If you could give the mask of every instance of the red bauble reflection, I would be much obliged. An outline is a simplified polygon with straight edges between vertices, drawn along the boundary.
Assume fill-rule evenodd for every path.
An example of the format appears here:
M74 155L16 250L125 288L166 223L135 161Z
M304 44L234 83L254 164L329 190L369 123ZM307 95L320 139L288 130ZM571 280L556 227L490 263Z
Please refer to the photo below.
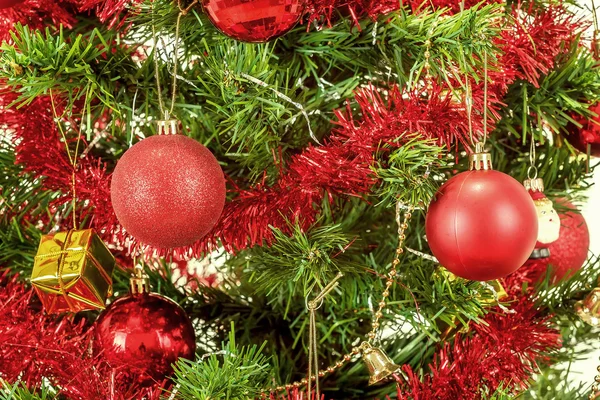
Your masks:
M22 3L26 0L0 0L0 10L3 9L9 8L21 3Z
M102 357L111 367L127 373L132 380L142 385L149 385L163 380L173 372L172 365L180 358L193 359L195 352L195 335L192 325L185 312L178 304L167 298L156 294L141 294L119 298L101 313L95 325L93 347L94 355Z
M538 224L536 212L532 199L521 184L511 177L498 171L485 170L464 172L448 180L439 190L429 207L426 219L426 234L431 250L443 266L456 275L471 280L485 281L501 278L517 270L529 257L536 243Z
M111 197L114 209L118 219L127 232L145 244L161 248L171 248L191 245L209 232L218 220L224 207L226 192L224 175L216 159L208 149L196 141L183 135L159 135L146 138L132 147L121 157L113 173L111 185Z
M226 35L245 42L265 42L281 36L294 27L302 15L305 0L203 0L202 3L209 18L216 28Z
M569 134L565 136L566 140L574 147L583 153L587 153L589 144L591 156L600 157L600 103L598 103L590 108L591 111L599 115L589 120L584 119L580 116L572 116L583 126L580 128L571 123L567 127Z
M589 230L586 222L583 216L577 212L568 211L559 213L561 225L558 239L547 247L550 253L550 257L528 261L528 264L532 264L540 266L535 268L541 275L540 279L544 279L546 270L551 264L552 270L551 283L556 284L561 280L569 278L581 268L587 259L590 242ZM566 199L558 199L558 203L572 210L576 210L576 207Z

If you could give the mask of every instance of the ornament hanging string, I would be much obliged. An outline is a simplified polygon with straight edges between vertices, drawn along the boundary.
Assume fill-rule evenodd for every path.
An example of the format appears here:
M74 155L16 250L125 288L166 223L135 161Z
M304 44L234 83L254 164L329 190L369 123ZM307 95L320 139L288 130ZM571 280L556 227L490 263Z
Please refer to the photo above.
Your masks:
M174 110L177 88L178 55L180 39L180 24L182 16L186 15L192 7L198 3L198 0L194 0L185 8L182 7L180 0L178 0L177 5L180 11L178 14L176 24L174 48L173 53L173 67L171 91L171 102L169 110L166 109L163 101L162 90L160 79L158 60L158 43L156 29L154 21L154 3L151 1L152 32L153 36L155 77L158 97L159 109L164 119L169 120Z
M465 102L467 114L468 122L469 136L471 145L475 147L475 142L473 137L472 114L472 100L471 85L469 81L468 82L468 77L465 77L466 90L465 95Z
M487 122L488 100L488 59L487 50L484 49L484 93L483 116L483 146L485 146L487 138L488 133L487 126Z
M472 119L472 99L471 86L467 75L465 75L466 92L465 93L465 103L467 112L469 135L471 145L475 147L475 144L473 136ZM464 12L465 8L465 0L461 0L460 5L460 13Z
M592 51L596 58L600 55L598 53L600 49L597 44L596 42L598 39L598 34L600 30L600 28L597 14L597 10L595 4L595 0L591 0L592 14L592 15L594 26L593 36Z
M319 377L318 356L317 346L316 311L322 306L324 298L334 289L339 285L339 281L344 275L340 272L330 283L326 285L320 293L312 300L305 302L309 313L309 354L308 377L308 383L307 387L308 393L308 399L312 399L311 393L312 391L312 381L313 367L314 369L316 398L320 399Z
M483 130L482 135L483 137L480 148L484 149L487 140L488 130L487 124L488 120L488 56L487 49L484 49L483 54L483 61L484 73L483 80L484 84L483 97ZM477 148L473 135L472 112L473 107L472 88L468 76L465 76L466 93L465 94L465 101L467 112L469 134L471 145ZM461 3L461 8L464 7L464 2Z
M598 36L599 31L600 33L600 25L598 20L597 9L595 5L595 0L591 0L592 14L593 21L594 27L591 48L594 56L596 60L600 59L600 46ZM590 165L592 149L592 145L588 142L586 145L586 153L587 157L586 168L586 173L590 174Z
M266 88L272 91L277 97L288 102L297 108L306 120L309 133L309 135L313 141L320 145L321 144L316 137L311 127L310 120L308 114L302 104L294 101L288 96L280 92L274 88L270 86L265 82L246 73L243 72L239 74L244 78L259 86Z
M527 175L530 180L536 179L538 175L538 170L535 164L536 160L536 156L535 139L534 131L535 130L531 129L530 148L529 157L530 165L527 171ZM528 106L528 96L527 89L523 85L523 111L522 124L523 130L522 135L524 140L527 140L528 120L529 109Z
M76 206L77 202L76 197L76 173L78 162L78 154L81 140L81 136L79 133L78 136L73 156L71 154L67 138L62 126L61 121L62 116L64 116L65 111L60 118L57 113L52 89L50 89L50 99L54 118L64 143L67 155L72 167L71 180L72 202L71 200L73 229L77 230L77 223Z
M72 155L69 147L69 143L61 122L63 117L67 111L65 108L62 115L59 117L57 112L52 89L50 89L50 97L53 116L59 132L63 140L68 158L72 168L71 175L71 184L72 198L71 202L73 229L68 232L65 240L66 244L70 241L70 237L73 230L77 230L77 216L76 207L77 203L76 184L76 172L78 164L78 154L81 141L81 135L78 131L74 154ZM63 279L65 261L67 257L59 257L60 260L58 268L58 281L61 292L65 294L63 297L69 308L72 310L76 309L71 300L67 292L65 283ZM102 271L102 267L97 270ZM86 94L86 100L88 97Z
M464 101L467 114L469 137L471 146L476 147L476 144L473 135L472 112L473 104L472 93L472 89L468 74L466 72L464 78L465 86ZM461 13L464 8L464 0L461 4Z

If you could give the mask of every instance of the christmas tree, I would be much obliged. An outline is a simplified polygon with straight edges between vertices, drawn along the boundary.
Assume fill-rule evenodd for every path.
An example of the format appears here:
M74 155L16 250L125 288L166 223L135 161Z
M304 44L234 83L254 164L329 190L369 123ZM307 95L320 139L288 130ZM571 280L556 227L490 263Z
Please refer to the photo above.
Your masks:
M570 385L568 362L584 357L596 342L600 310L599 259L588 253L589 233L579 210L600 148L600 68L594 11L562 0L403 0L0 0L0 313L0 397L8 399L447 399L576 399L599 394L596 386Z

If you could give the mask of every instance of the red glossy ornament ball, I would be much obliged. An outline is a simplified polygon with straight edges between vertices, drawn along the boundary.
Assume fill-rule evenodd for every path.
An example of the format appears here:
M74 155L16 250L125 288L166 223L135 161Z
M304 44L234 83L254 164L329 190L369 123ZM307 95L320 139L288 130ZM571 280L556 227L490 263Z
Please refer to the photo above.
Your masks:
M111 197L113 206L118 219L127 232L145 244L163 248L171 248L191 245L211 230L218 220L224 207L226 192L224 175L216 159L208 149L194 140L183 135L157 135L146 138L129 149L119 160L112 176L111 189Z
M10 8L16 5L24 2L26 0L0 0L0 9L3 9Z
M246 42L265 42L283 35L295 26L303 13L305 0L203 0L202 3L209 18L215 27L227 36Z
M470 280L485 281L501 278L517 270L529 257L536 243L538 224L536 212L532 199L523 186L509 175L493 170L475 170L461 173L448 180L439 190L429 207L426 218L426 235L431 250L443 266L456 275Z
M589 144L590 156L600 157L600 103L598 103L590 107L590 111L591 111L599 115L588 120L580 116L572 116L583 126L580 128L571 123L567 127L569 134L565 136L566 140L574 147L578 150L584 153L587 153Z
M151 384L162 381L174 372L172 365L180 358L193 359L195 352L195 335L192 325L185 312L178 304L167 298L157 294L139 294L119 298L102 312L95 325L93 345L93 353L107 362L111 367L127 373L133 380L142 385Z
M552 283L558 283L560 280L568 278L578 271L584 264L587 259L590 242L589 230L586 222L583 216L577 212L568 211L559 214L561 225L559 233L559 239L547 246L551 256L547 258L536 260L538 262L542 262L547 266L551 264L553 268ZM576 210L576 207L565 199L559 199L558 202L569 209Z

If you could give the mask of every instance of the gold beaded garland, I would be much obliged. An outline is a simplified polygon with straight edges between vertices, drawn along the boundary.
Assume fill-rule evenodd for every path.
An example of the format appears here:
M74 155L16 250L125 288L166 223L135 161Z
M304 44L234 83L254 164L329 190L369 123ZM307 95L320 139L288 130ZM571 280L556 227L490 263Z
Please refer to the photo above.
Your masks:
M352 359L352 356L360 354L362 350L371 346L371 342L376 338L380 324L379 320L383 317L383 310L387 304L385 299L390 296L389 288L394 284L394 278L397 274L397 267L400 263L399 257L404 253L403 245L406 238L405 231L408 227L408 222L412 216L412 207L404 213L404 221L400 222L400 217L401 204L398 202L396 210L396 217L398 224L398 234L399 242L396 250L394 259L385 284L385 289L382 293L382 297L378 304L378 309L374 313L371 331L366 335L368 339L359 346L353 347L350 353L343 355L341 359L325 369L318 372L318 377L323 377L328 374L335 372ZM271 392L275 391L279 392L293 388L297 388L308 384L308 380L304 378L299 381L265 390L264 392ZM317 376L313 375L311 381L316 380Z

